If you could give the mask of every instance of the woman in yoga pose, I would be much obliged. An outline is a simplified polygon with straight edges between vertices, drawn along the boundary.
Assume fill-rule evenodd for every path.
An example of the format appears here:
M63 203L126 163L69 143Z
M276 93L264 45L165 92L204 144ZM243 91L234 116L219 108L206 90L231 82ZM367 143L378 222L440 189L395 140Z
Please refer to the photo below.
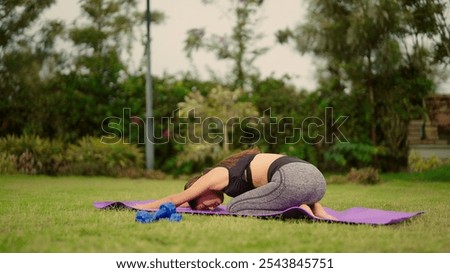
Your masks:
M239 214L248 214L255 215L281 211L294 206L299 206L318 218L329 219L336 219L325 211L319 202L324 196L326 188L326 182L321 172L313 165L300 159L279 154L263 153L256 149L250 149L226 158L215 167L207 169L199 176L193 178L186 183L184 191L149 203L137 206L136 208L145 210L158 209L160 205L166 202L171 202L178 206L189 205L192 209L203 210L213 210L224 201L224 193L233 198L227 205L228 211Z

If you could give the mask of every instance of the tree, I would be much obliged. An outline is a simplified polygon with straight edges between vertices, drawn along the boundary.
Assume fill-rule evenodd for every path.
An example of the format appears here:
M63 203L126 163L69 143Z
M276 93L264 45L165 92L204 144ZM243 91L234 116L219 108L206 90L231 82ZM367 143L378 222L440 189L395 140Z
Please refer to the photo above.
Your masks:
M253 82L253 91L249 99L255 106L262 115L260 130L261 133L258 147L268 152L277 153L286 153L295 156L299 156L303 158L308 159L306 155L297 149L293 148L293 143L298 144L302 143L299 128L301 128L302 121L311 113L304 112L303 102L306 97L305 91L299 92L292 86L286 85L286 78L277 78L269 77L258 81Z
M0 97L0 135L30 133L46 133L46 125L43 119L47 116L49 111L44 111L48 106L48 101L45 95L49 77L51 76L53 69L59 62L59 55L53 51L53 43L57 34L61 32L63 27L62 23L55 21L43 22L39 25L37 22L41 13L55 2L54 0L33 1L9 0L0 0ZM33 27L37 32L30 31Z
M294 30L285 30L278 33L279 42L286 42L289 37L294 38L296 48L302 53L312 53L323 60L326 68L322 70L324 79L329 75L336 75L354 101L360 101L359 105L367 107L359 118L365 119L364 127L368 128L370 141L373 146L384 145L396 161L406 154L406 126L410 119L417 116L421 109L423 98L434 91L433 80L439 65L448 64L449 56L448 45L449 29L445 13L449 4L439 0L408 1L381 0L343 1L319 0L310 2L306 23L300 25Z
M256 59L268 51L268 47L258 47L254 45L264 36L255 32L254 27L258 22L257 12L259 7L263 4L263 0L236 0L234 8L235 25L233 27L231 35L214 35L206 36L206 30L198 28L189 30L185 42L185 50L188 57L192 59L192 53L197 50L202 49L215 53L219 60L229 60L233 62L232 76L234 78L230 84L236 88L247 88L251 77L258 74L257 68L253 65ZM206 2L214 2L212 1L203 1Z
M47 0L37 1L36 3L22 0L0 0L0 17L1 21L0 28L0 46L1 50L0 53L3 54L8 50L12 50L14 46L16 46L22 42L26 31L31 24L37 20L42 11L54 4L55 0Z
M135 101L124 101L124 98L130 98L125 92L131 92L126 78L131 77L125 58L127 54L131 55L132 43L136 37L136 28L143 25L145 18L145 12L137 9L138 0L80 0L82 15L85 20L81 21L75 21L72 26L68 28L66 34L76 50L72 50L64 70L62 70L58 79L61 84L54 84L55 94L61 102L60 113L58 123L67 140L72 141L81 136L90 135L98 136L102 134L101 126L104 119L113 116L122 116L124 108L132 108L136 105ZM154 22L158 23L165 18L160 12L154 12ZM142 94L139 95L143 102L145 97L142 84Z
M180 156L180 163L187 161L203 162L209 159L216 160L229 155L233 147L239 147L243 143L233 143L233 137L237 132L244 118L255 118L258 114L256 108L249 102L240 101L243 94L242 89L232 90L219 86L214 88L204 97L199 91L190 92L183 101L178 104L180 118L189 122L182 122L188 128L180 128L181 130L175 133L180 133L180 138L186 145L185 149Z
M137 23L137 17L135 13L136 1L98 0L83 0L81 4L82 13L88 21L82 25L75 25L69 29L68 35L77 49L77 53L73 58L74 69L66 76L66 81L71 83L73 89L69 91L71 95L68 111L72 112L69 118L76 124L81 135L91 134L94 132L99 133L99 126L104 118L114 114L111 107L122 91L120 84L120 78L121 74L127 75L127 69L121 58L122 52L126 49L128 41L122 37L129 37L133 32L133 28Z

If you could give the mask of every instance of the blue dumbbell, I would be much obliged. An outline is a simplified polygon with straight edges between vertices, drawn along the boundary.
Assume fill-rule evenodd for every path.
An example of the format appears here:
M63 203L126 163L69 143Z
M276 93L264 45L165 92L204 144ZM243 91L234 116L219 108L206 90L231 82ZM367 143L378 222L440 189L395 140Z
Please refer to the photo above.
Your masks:
M135 219L136 222L144 223L148 223L154 220L151 220L154 218L153 214L152 214L147 211L137 211Z
M155 221L163 218L170 218L171 215L175 213L176 213L176 208L175 204L171 203L172 202L168 202L162 204L159 209L154 215L154 219Z
M159 210L154 213L151 213L147 211L138 211L135 218L136 222L147 223L153 222L158 220L161 219L166 218L170 221L179 222L182 218L181 214L176 213L176 207L173 203L169 202L161 205Z
M174 213L170 216L169 221L175 222L178 222L182 220L182 215L178 213Z

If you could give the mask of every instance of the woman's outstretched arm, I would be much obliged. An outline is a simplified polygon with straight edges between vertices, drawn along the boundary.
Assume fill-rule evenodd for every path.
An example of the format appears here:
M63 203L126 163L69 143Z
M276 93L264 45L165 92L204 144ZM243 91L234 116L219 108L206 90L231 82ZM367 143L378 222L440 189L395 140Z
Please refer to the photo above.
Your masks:
M204 193L209 190L216 190L218 191L223 190L228 183L228 170L222 167L217 167L212 170L198 179L191 187L181 192L174 194L168 196L148 203L134 206L135 209L146 210L151 210L158 209L163 203L170 202L174 203L177 207L182 205L200 196Z

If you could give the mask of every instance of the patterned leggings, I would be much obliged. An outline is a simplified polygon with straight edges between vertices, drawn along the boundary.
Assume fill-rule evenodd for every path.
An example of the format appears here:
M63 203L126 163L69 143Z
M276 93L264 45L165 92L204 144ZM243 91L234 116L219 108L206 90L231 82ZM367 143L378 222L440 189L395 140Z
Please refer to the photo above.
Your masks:
M325 194L326 188L326 182L324 177L320 171L312 164L299 162L293 162L282 166L275 172L270 182L267 184L244 193L232 199L227 205L227 210L233 213L255 215L272 213L303 204L311 205L321 200Z

